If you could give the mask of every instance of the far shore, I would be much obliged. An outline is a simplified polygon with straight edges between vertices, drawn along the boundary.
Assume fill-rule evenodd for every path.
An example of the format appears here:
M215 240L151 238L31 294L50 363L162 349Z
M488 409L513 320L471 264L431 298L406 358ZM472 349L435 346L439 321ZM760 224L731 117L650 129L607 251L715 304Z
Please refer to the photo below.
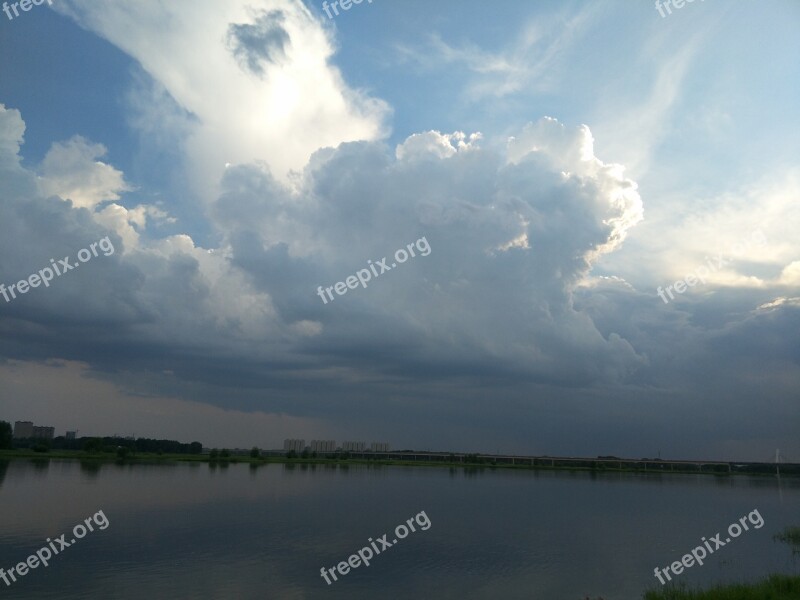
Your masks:
M460 455L437 453L414 453L390 452L396 458L386 458L387 453L361 453L357 456L343 456L289 457L275 451L264 452L258 458L244 454L232 454L226 457L212 457L208 453L200 454L157 453L142 452L130 453L122 458L112 452L90 452L78 450L52 450L45 452L38 452L31 449L0 450L0 459L59 459L107 462L120 464L185 462L224 465L235 463L249 464L255 466L269 464L308 465L332 465L415 466L478 469L498 469L615 472L657 474L700 474L727 476L740 474L753 475L776 475L776 465L768 463L735 463L687 461L637 460L612 457L586 458L542 457L509 457L498 455ZM800 476L800 465L790 464L780 464L780 475Z

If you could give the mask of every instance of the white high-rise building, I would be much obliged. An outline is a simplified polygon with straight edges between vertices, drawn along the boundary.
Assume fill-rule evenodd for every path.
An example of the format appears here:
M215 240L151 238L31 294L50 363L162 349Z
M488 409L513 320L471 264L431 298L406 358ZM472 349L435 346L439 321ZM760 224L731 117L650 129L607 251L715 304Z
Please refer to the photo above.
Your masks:
M389 452L389 443L379 442L372 442L370 446L370 450L374 452Z
M310 447L312 452L335 452L336 448L335 440L311 440Z
M342 450L344 451L363 452L367 446L365 442L346 441L342 443Z
M293 451L298 453L302 453L305 449L305 439L285 439L283 449L288 452Z

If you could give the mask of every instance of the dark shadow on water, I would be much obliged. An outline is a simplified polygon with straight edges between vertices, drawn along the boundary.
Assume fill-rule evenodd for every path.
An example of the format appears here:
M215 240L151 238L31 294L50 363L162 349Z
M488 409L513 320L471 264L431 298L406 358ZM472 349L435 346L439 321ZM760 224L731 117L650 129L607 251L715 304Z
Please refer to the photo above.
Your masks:
M50 464L50 459L42 457L41 458L37 457L38 458L31 458L30 462L33 466L35 474L41 476L46 474L49 468Z
M478 476L484 474L485 468L481 466L465 466L463 469L464 477L469 478L474 478Z
M80 471L88 478L93 479L97 477L102 467L102 462L97 460L81 460L79 463L80 467Z
M0 487L2 487L3 482L5 478L10 462L11 461L5 460L0 460Z

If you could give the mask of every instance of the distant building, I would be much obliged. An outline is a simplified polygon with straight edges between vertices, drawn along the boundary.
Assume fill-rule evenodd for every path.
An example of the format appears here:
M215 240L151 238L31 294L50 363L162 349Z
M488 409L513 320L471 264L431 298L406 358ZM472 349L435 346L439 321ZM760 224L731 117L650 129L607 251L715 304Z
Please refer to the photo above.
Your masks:
M312 440L310 446L311 452L335 452L336 448L335 440Z
M33 423L29 421L16 421L14 425L13 434L13 438L18 439L22 439L29 438L33 437Z
M76 431L67 431L66 434L66 440L75 440L76 438Z
M389 452L389 443L377 442L372 442L370 446L370 450L374 452Z
M301 439L284 439L284 450L288 452L293 451L300 453L305 450L305 440Z
M52 440L54 436L54 427L50 426L33 426L32 438L39 439Z
M35 426L31 421L17 421L14 426L13 437L19 439L24 439L28 438L52 440L54 436L54 428L49 426Z
M363 452L366 447L366 443L364 442L346 441L342 443L342 451Z

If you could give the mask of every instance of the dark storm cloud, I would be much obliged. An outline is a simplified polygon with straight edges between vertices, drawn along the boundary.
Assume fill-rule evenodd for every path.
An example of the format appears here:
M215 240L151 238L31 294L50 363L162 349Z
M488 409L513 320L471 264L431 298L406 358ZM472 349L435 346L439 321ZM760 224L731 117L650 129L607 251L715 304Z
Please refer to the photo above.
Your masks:
M20 167L19 152L24 126L17 111L0 110L0 213L5 235L0 238L0 280L12 283L108 234L118 251L0 308L0 354L7 359L41 360L52 358L84 361L96 376L138 395L168 394L228 408L262 409L323 418L365 430L384 422L387 431L406 431L410 440L438 439L443 446L464 447L463 439L505 439L504 447L623 452L653 441L669 448L671 430L689 419L675 444L683 450L744 451L759 446L771 431L786 434L799 415L790 392L797 387L798 343L782 334L799 326L796 302L787 301L756 308L774 299L768 289L753 289L731 302L731 295L688 297L670 306L616 278L593 278L588 274L598 256L614 250L642 215L635 184L592 156L585 132L547 120L528 126L510 145L508 154L436 132L414 135L395 151L381 143L353 143L318 151L290 188L258 165L230 166L208 218L224 243L212 251L196 247L188 235L142 241L126 222L108 217L126 210L105 200L86 208L40 193L36 174ZM425 236L432 250L325 304L316 293L362 268ZM76 143L61 145L49 168L64 181L72 180L63 168L90 146ZM100 164L107 177L82 194L90 199L113 195L109 167Z

